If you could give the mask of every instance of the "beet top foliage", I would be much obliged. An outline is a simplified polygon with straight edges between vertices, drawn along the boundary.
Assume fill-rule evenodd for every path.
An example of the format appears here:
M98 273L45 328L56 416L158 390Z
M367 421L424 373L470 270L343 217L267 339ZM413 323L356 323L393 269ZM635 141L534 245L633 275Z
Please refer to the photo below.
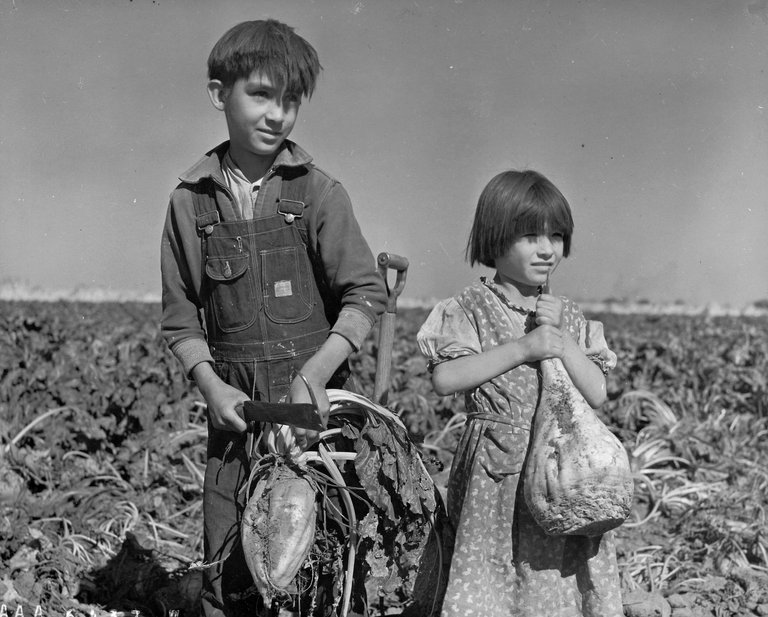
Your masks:
M205 409L200 396L184 377L158 335L159 306L153 304L0 302L0 604L33 612L38 605L51 614L140 610L145 615L163 615L169 610L194 611L198 600L202 549L202 473L205 457ZM662 594L674 610L726 616L768 613L768 318L599 314L620 364L609 378L609 402L598 412L627 448L635 480L635 498L631 518L618 532L622 580L626 598L640 591ZM438 397L432 392L427 367L416 346L415 334L428 312L421 309L399 309L388 407L400 415L438 484L443 486L463 419L462 397ZM374 332L353 360L361 391L372 396L377 339ZM396 613L396 599L381 598L382 611Z

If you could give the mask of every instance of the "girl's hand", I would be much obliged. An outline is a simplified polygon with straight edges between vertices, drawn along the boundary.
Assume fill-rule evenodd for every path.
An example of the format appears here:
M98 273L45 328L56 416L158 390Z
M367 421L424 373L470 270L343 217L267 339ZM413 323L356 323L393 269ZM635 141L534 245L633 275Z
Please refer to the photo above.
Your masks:
M537 325L550 325L558 328L562 328L563 318L563 302L559 297L548 294L541 294L537 300L535 321Z
M561 330L557 327L548 324L544 324L536 328L518 340L523 345L527 362L533 362L551 358L562 358L565 350L564 336Z

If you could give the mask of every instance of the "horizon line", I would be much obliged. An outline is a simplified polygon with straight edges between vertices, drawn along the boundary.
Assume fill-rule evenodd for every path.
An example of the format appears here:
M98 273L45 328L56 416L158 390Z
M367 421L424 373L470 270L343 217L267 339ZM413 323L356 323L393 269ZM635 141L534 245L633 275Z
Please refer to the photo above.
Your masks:
M628 314L700 315L764 316L768 315L768 302L761 301L743 306L736 307L716 302L710 302L700 305L689 305L678 302L672 303L657 303L644 299L634 300L609 298L597 301L574 301L586 312L602 312ZM13 302L61 302L108 303L128 303L161 304L160 294L152 292L142 293L123 290L113 290L95 287L78 287L70 290L56 289L45 289L15 282L0 284L0 301ZM436 305L440 298L413 297L405 296L399 299L398 306L404 309L430 309Z

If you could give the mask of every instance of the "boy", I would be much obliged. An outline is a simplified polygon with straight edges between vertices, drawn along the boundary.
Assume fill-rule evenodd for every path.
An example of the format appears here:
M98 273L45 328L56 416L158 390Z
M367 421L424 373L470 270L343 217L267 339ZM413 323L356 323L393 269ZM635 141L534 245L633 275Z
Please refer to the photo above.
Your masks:
M342 387L348 375L347 357L361 344L385 306L386 292L371 252L354 217L348 196L342 185L312 164L310 156L289 139L303 97L310 98L321 67L314 49L290 27L274 20L244 22L227 31L213 48L208 60L208 95L215 108L224 112L230 139L212 150L180 177L181 182L171 195L161 248L162 296L162 333L174 355L197 384L208 405L208 458L204 491L205 563L203 606L205 616L253 613L252 581L239 545L239 520L249 468L245 445L247 425L237 407L248 399L310 403L310 395L298 372L305 376L319 402L321 417L329 411L325 387ZM303 448L315 435L295 428L296 443Z

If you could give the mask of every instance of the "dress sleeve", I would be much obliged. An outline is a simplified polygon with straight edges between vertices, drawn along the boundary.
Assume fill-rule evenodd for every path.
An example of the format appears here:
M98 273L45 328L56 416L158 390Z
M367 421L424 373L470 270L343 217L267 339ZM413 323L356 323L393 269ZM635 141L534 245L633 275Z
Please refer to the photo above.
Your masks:
M439 363L459 357L480 353L481 349L479 338L476 329L464 311L455 299L451 298L439 302L432 310L417 334L417 342L421 352L429 361L430 370Z
M581 323L579 338L579 342L588 358L596 364L606 374L611 370L615 368L617 364L617 355L609 348L604 335L603 325L601 321L583 319Z

